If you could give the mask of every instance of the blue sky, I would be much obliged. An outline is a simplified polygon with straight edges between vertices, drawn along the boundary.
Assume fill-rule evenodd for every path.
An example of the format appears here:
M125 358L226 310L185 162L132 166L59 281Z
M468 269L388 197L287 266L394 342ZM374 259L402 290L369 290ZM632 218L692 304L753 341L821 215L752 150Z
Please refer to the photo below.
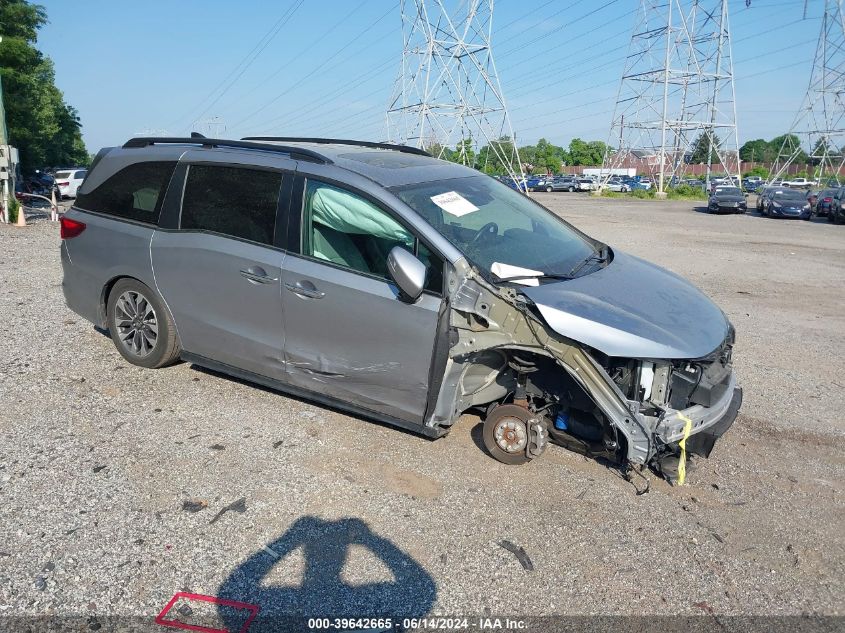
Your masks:
M299 0L147 0L133 3L108 0L39 0L46 8L51 23L40 32L39 47L54 60L58 87L79 111L89 151L121 143L135 134L152 131L183 135L194 121L214 119L226 125L225 136L258 134L329 136L378 140L384 137L384 114L399 66L402 44L398 0L306 0L292 13ZM543 137L564 146L573 138L606 140L638 0L614 0L607 8L584 16L609 0L496 0L493 51L513 124L522 145ZM788 130L806 90L820 24L822 0L810 0L807 19L802 19L804 0L752 0L750 9L743 0L731 0L730 5L740 142L758 137L771 138ZM281 26L266 47L255 49L275 26ZM252 52L252 64L238 66Z

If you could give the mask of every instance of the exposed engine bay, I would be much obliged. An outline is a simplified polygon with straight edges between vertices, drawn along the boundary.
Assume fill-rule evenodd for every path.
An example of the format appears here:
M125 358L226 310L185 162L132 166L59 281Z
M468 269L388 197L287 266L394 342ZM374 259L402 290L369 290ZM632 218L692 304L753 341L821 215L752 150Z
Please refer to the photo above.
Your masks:
M741 403L741 390L736 385L731 362L735 331L731 325L721 345L706 357L693 359L644 359L615 357L566 338L549 327L530 300L513 287L496 287L470 272L451 296L451 347L436 417L453 384L450 413L440 423L446 427L464 411L473 409L485 416L484 441L487 449L497 460L510 464L523 464L541 455L551 442L582 454L615 462L624 468L648 466L671 481L683 480L685 468L681 463L690 453L708 458L716 440L731 426Z

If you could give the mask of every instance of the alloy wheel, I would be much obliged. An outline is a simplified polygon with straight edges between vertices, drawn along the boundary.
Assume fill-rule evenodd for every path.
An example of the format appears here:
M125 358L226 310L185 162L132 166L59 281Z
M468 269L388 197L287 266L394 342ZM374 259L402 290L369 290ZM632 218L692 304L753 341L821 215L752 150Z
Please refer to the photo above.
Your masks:
M145 296L136 291L129 290L120 295L115 305L113 318L118 337L125 350L136 357L143 358L147 356L154 350L158 340L158 319L152 304Z

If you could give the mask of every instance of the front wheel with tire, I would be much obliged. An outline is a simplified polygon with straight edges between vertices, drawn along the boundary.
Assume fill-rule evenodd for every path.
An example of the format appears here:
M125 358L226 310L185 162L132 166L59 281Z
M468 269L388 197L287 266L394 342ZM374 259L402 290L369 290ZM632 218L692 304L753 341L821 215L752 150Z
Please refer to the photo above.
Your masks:
M575 191L575 188L571 186L568 188L568 192L572 193L573 192Z
M109 333L120 354L129 362L135 365L147 368L159 368L173 363L178 359L180 351L174 324L164 304L148 286L134 279L121 279L110 290L107 306L107 313Z
M547 186L546 188L546 192L552 192L553 190L554 189L550 186Z

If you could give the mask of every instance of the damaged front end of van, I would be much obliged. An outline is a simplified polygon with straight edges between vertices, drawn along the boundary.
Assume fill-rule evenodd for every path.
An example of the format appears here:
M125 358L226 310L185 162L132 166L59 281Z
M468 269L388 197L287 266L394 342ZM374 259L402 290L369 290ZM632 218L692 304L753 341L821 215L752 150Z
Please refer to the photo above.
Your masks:
M457 263L448 280L448 303L450 311L449 351L435 409L427 424L446 431L465 410L477 410L484 418L484 444L493 457L506 464L522 464L540 456L552 442L574 451L620 464L625 469L648 466L672 482L683 482L686 460L691 453L708 458L717 439L733 424L743 398L731 365L735 331L725 315L702 293L679 276L627 254L608 250L605 265L591 274L552 283L493 283L465 260Z

